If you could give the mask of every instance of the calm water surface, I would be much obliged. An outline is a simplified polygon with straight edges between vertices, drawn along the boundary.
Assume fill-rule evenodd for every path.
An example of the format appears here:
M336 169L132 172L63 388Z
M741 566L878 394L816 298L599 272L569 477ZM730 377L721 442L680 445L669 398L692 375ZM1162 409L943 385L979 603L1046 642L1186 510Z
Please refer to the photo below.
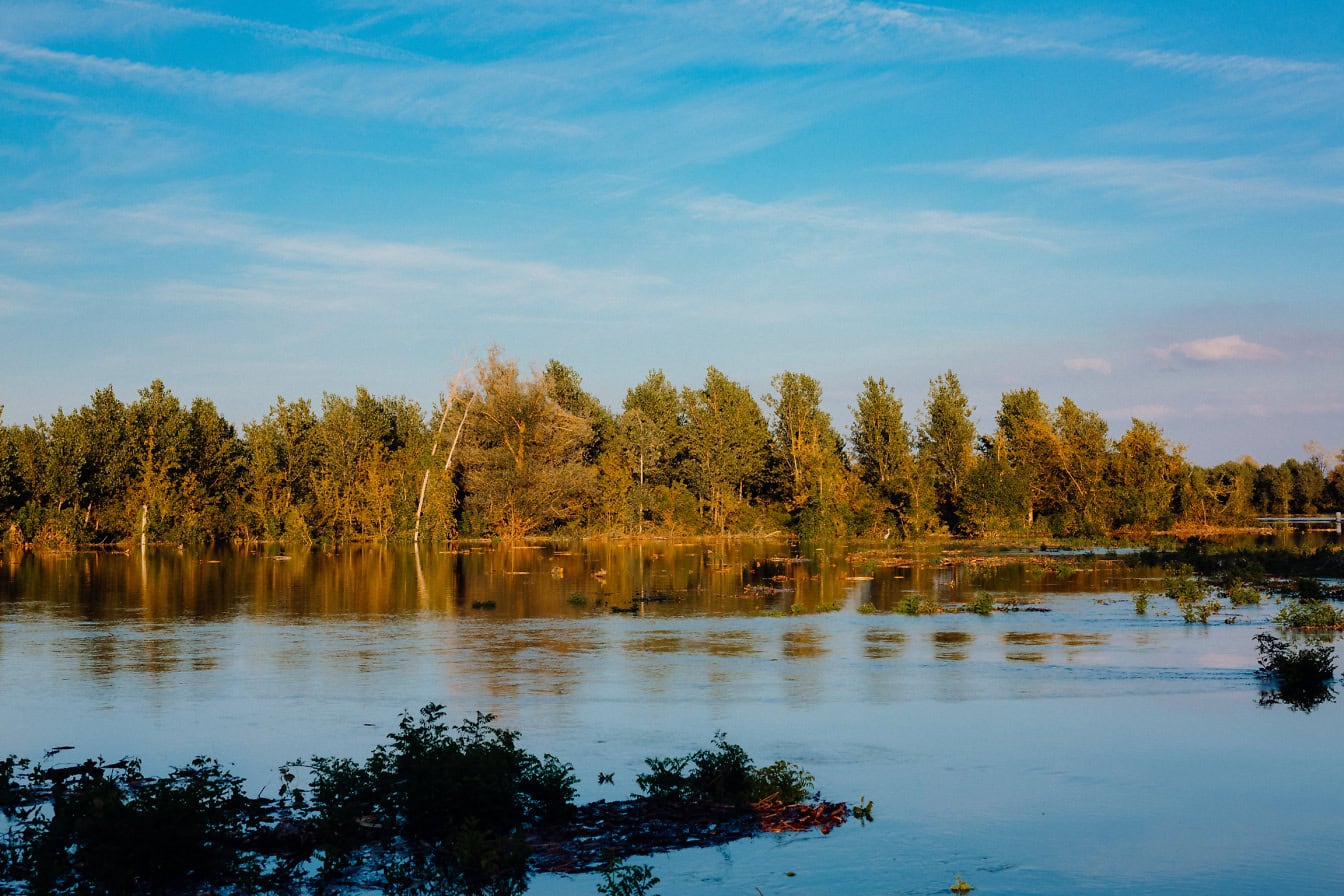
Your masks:
M140 755L151 772L206 754L228 761L256 787L274 788L279 763L312 754L362 756L395 725L398 714L434 700L461 718L485 710L523 733L525 745L574 763L584 799L626 796L646 756L688 752L722 730L760 760L793 759L811 770L828 798L874 800L876 823L846 825L830 834L792 835L652 857L663 894L945 893L958 873L984 894L1343 892L1344 710L1331 702L1310 713L1260 707L1253 636L1277 610L1272 602L1238 611L1237 624L1185 625L1164 598L1137 617L1129 594L1153 573L1101 556L804 550L777 543L659 543L636 547L592 546L238 554L177 552L0 557L0 752L37 757L51 746L74 745L70 757ZM910 616L890 612L912 593L953 609L983 590L1019 605L1015 612ZM531 894L592 894L594 877L535 877ZM598 771L615 773L616 785L596 786Z

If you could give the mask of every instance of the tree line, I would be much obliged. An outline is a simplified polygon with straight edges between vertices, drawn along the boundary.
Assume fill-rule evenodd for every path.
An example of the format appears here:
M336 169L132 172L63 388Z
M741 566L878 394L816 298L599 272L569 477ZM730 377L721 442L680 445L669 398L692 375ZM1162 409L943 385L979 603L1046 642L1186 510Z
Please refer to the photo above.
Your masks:
M701 385L677 387L657 370L629 390L616 412L583 389L579 373L558 361L528 371L495 349L456 381L428 412L406 397L324 394L319 403L278 398L264 417L237 429L204 397L185 405L157 379L126 404L109 387L95 392L85 406L22 425L0 425L0 527L10 543L55 547L115 542L322 541L595 535L709 534L786 531L805 537L959 535L1101 536L1117 532L1247 524L1259 515L1310 514L1344 507L1344 451L1331 462L1318 448L1306 460L1260 465L1247 458L1207 468L1189 463L1157 426L1137 419L1116 439L1100 416L1065 398L1053 409L1030 387L1004 392L990 432L977 432L968 398L951 370L934 378L913 416L882 377L865 379L842 432L823 408L821 384L806 373L780 372L762 400L712 366Z

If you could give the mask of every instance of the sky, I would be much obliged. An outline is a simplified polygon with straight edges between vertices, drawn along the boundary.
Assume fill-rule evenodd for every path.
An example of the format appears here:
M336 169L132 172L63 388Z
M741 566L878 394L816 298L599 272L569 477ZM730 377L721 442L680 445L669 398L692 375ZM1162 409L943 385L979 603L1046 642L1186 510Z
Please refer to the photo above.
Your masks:
M1004 391L1031 386L1053 407L1065 396L1103 415L1117 438L1135 417L1155 423L1197 463L1306 457L1305 442L1344 449L1344 3L1332 2L971 2L942 6L837 0L761 0L424 3L413 0L272 3L0 0L0 402L7 425L79 407L107 384L126 402L157 377L185 402L203 395L240 428L276 402L367 389L431 404L460 368L496 345L526 367L560 359L611 409L653 368L678 385L699 386L711 364L763 397L783 370L814 375L842 432L865 377L885 377L915 419L934 376L954 370L987 432Z

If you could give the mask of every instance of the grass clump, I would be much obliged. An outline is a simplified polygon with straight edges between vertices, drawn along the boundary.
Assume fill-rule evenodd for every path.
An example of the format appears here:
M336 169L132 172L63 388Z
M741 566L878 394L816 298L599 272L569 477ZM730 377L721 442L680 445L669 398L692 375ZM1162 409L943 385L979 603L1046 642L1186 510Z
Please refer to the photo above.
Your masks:
M930 596L911 593L906 595L896 603L895 610L900 613L908 615L930 615L940 612L940 608L936 599Z
M1260 676L1272 685L1270 690L1262 691L1260 701L1262 705L1285 703L1293 708L1308 711L1325 701L1333 701L1334 695L1331 685L1335 672L1334 646L1326 645L1294 649L1271 634L1261 633L1255 637L1258 643Z
M585 606L588 602L586 596L581 593L575 592L570 595L567 599L567 603L572 606Z
M973 601L967 606L970 612L980 615L989 615L995 610L995 601L993 595L988 592L976 592Z

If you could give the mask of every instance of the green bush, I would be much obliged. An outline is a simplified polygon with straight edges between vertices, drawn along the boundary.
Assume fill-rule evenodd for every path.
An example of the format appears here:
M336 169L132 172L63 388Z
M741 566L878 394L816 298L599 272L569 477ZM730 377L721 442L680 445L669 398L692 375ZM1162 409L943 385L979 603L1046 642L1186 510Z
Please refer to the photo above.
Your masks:
M90 761L65 772L51 788L49 812L27 817L17 832L16 867L32 894L166 894L203 892L222 887L247 890L263 887L265 862L245 846L262 826L263 814L250 810L239 779L208 759L200 758L160 779L144 778L135 760L110 766Z
M314 829L327 873L345 868L363 845L372 840L387 844L398 838L424 846L436 875L465 892L521 892L526 883L528 850L524 829L531 824L562 820L573 814L576 779L570 766L549 755L539 758L517 747L517 732L491 726L493 716L482 714L451 728L444 720L444 707L430 703L415 716L403 714L396 729L363 765L350 760L316 757L309 763ZM415 861L393 869L397 879L415 871Z
M780 760L752 773L752 800L770 799L787 804L802 803L814 797L815 779L809 772L792 762Z
M656 896L651 890L661 881L653 873L652 867L647 865L631 865L624 862L613 862L601 871L603 880L597 886L597 892L603 896Z
M1305 629L1335 629L1344 627L1344 613L1332 605L1321 601L1309 600L1296 600L1282 607L1274 619L1277 624L1288 628Z
M1262 594L1255 586L1239 581L1232 581L1224 588L1222 592L1233 606L1238 607L1257 605L1262 601Z
M1327 645L1294 649L1271 634L1262 633L1256 636L1259 654L1259 674L1273 685L1273 689L1261 693L1261 704L1285 703L1296 709L1308 711L1322 702L1335 699L1330 685L1335 673L1334 647Z
M1217 600L1210 599L1203 601L1191 601L1180 604L1183 618L1186 623L1195 623L1208 624L1211 617L1219 612L1223 608Z
M993 595L987 592L976 592L974 599L969 605L968 609L972 612L981 615L989 615L995 610L995 603Z
M636 776L636 783L649 798L698 804L745 806L754 801L769 797L788 804L807 800L815 783L812 775L797 765L786 761L779 761L758 770L743 748L727 742L724 732L717 732L712 742L713 748L699 750L684 756L645 759L650 772Z

